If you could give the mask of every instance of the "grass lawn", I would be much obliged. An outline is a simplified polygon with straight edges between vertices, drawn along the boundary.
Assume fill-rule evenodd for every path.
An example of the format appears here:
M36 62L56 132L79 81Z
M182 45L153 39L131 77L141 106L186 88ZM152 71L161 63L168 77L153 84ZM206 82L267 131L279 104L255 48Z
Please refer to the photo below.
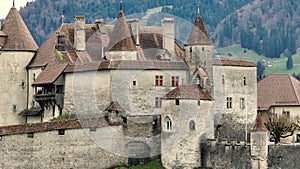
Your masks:
M129 168L125 167L118 167L114 169L164 169L162 166L161 162L158 158L157 160L153 160L148 163L147 163L143 165L134 166Z
M292 56L293 58L294 68L291 70L287 70L286 67L286 63L287 59L286 57L273 59L265 57L266 56L259 55L255 52L254 51L242 48L240 46L234 45L235 46L231 46L223 48L216 49L216 53L219 53L226 56L226 58L233 59L235 59L248 60L256 63L258 61L264 61L268 64L266 66L265 73L266 75L271 74L294 74L292 73L299 74L300 72L300 54L296 54ZM230 54L231 56L228 55Z

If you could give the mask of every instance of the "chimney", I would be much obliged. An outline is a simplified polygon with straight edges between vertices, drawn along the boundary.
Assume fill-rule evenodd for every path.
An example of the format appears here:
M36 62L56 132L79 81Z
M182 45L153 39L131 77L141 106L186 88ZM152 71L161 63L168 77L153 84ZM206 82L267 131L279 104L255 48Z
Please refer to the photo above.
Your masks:
M74 23L74 48L78 51L85 51L86 49L85 38L86 40L85 33L85 17L83 16L75 16Z
M163 49L167 49L173 56L175 52L174 46L175 48L174 37L175 32L174 25L174 18L164 18L162 19L163 35Z
M138 47L140 45L140 41L138 40L140 40L139 31L139 20L137 19L129 19L131 20L127 20L127 22L131 29L133 35L134 37L135 43Z
M99 30L101 34L106 34L107 32L106 28L105 21L104 19L97 19L94 23L98 25Z

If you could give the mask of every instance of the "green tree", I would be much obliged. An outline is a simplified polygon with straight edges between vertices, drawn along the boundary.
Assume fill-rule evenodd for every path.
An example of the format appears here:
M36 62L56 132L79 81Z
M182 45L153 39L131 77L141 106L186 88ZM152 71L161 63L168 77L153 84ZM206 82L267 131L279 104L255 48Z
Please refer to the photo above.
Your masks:
M265 67L263 63L260 61L258 61L257 64L257 79L260 80L261 80L264 74Z
M289 56L287 60L286 65L287 70L291 70L293 67L293 60L292 56Z
M293 135L296 129L297 129L297 125L294 121L287 117L283 116L278 117L274 116L275 117L270 117L268 122L266 123L265 124L266 127L275 140L275 144L276 144L280 143L280 139L282 138L286 138Z

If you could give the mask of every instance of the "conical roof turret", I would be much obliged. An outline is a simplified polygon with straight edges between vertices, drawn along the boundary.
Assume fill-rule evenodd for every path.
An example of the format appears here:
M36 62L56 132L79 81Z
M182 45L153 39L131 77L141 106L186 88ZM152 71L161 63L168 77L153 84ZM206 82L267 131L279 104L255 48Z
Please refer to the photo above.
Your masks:
M136 51L136 47L133 41L132 36L130 32L129 27L126 21L126 20L122 7L122 3L121 1L120 8L120 9L116 23L114 27L111 35L110 40L108 47L109 51Z
M2 25L1 31L3 31L7 36L7 38L3 47L2 50L19 51L37 51L38 47L36 43L23 20L18 11L15 7L12 7L4 21Z
M185 45L213 45L213 44L209 38L208 34L206 30L202 19L200 15L200 9L198 5L198 13L195 19L194 25L192 29Z

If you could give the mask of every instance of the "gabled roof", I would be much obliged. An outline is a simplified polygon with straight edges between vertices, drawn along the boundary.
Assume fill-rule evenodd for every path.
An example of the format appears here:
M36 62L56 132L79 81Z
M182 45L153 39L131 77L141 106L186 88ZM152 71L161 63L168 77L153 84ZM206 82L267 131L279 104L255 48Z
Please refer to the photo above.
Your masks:
M13 7L9 12L7 16L2 25L1 31L2 30L7 36L7 38L2 50L17 51L37 51L38 47L27 27L19 13L17 9Z
M270 75L258 82L258 96L257 100L259 109L262 110L268 110L270 107L275 106L300 106L300 82L296 79L290 75L286 74L277 74L275 75Z
M118 16L116 23L112 32L111 39L108 46L108 50L111 51L136 51L136 48L133 42L133 39L129 30L129 27L126 21L123 10L121 9Z
M112 111L125 112L125 111L119 103L117 102L112 101L110 104L105 110L110 111Z
M212 100L212 97L199 86L197 85L182 85L177 87L168 93L165 98L168 99L186 99L203 100Z
M231 66L246 67L256 67L256 64L252 62L243 60L237 60L221 59L214 59L213 61L213 65L216 66Z
M39 75L35 81L34 81L32 85L35 86L47 84L51 84L54 83L64 70L66 68L67 64L65 63L59 63L51 62L53 63L49 63L46 67Z
M202 18L201 19L200 13L198 13L195 20L194 25L192 28L192 29L185 45L213 45L213 44L210 39L204 25Z

